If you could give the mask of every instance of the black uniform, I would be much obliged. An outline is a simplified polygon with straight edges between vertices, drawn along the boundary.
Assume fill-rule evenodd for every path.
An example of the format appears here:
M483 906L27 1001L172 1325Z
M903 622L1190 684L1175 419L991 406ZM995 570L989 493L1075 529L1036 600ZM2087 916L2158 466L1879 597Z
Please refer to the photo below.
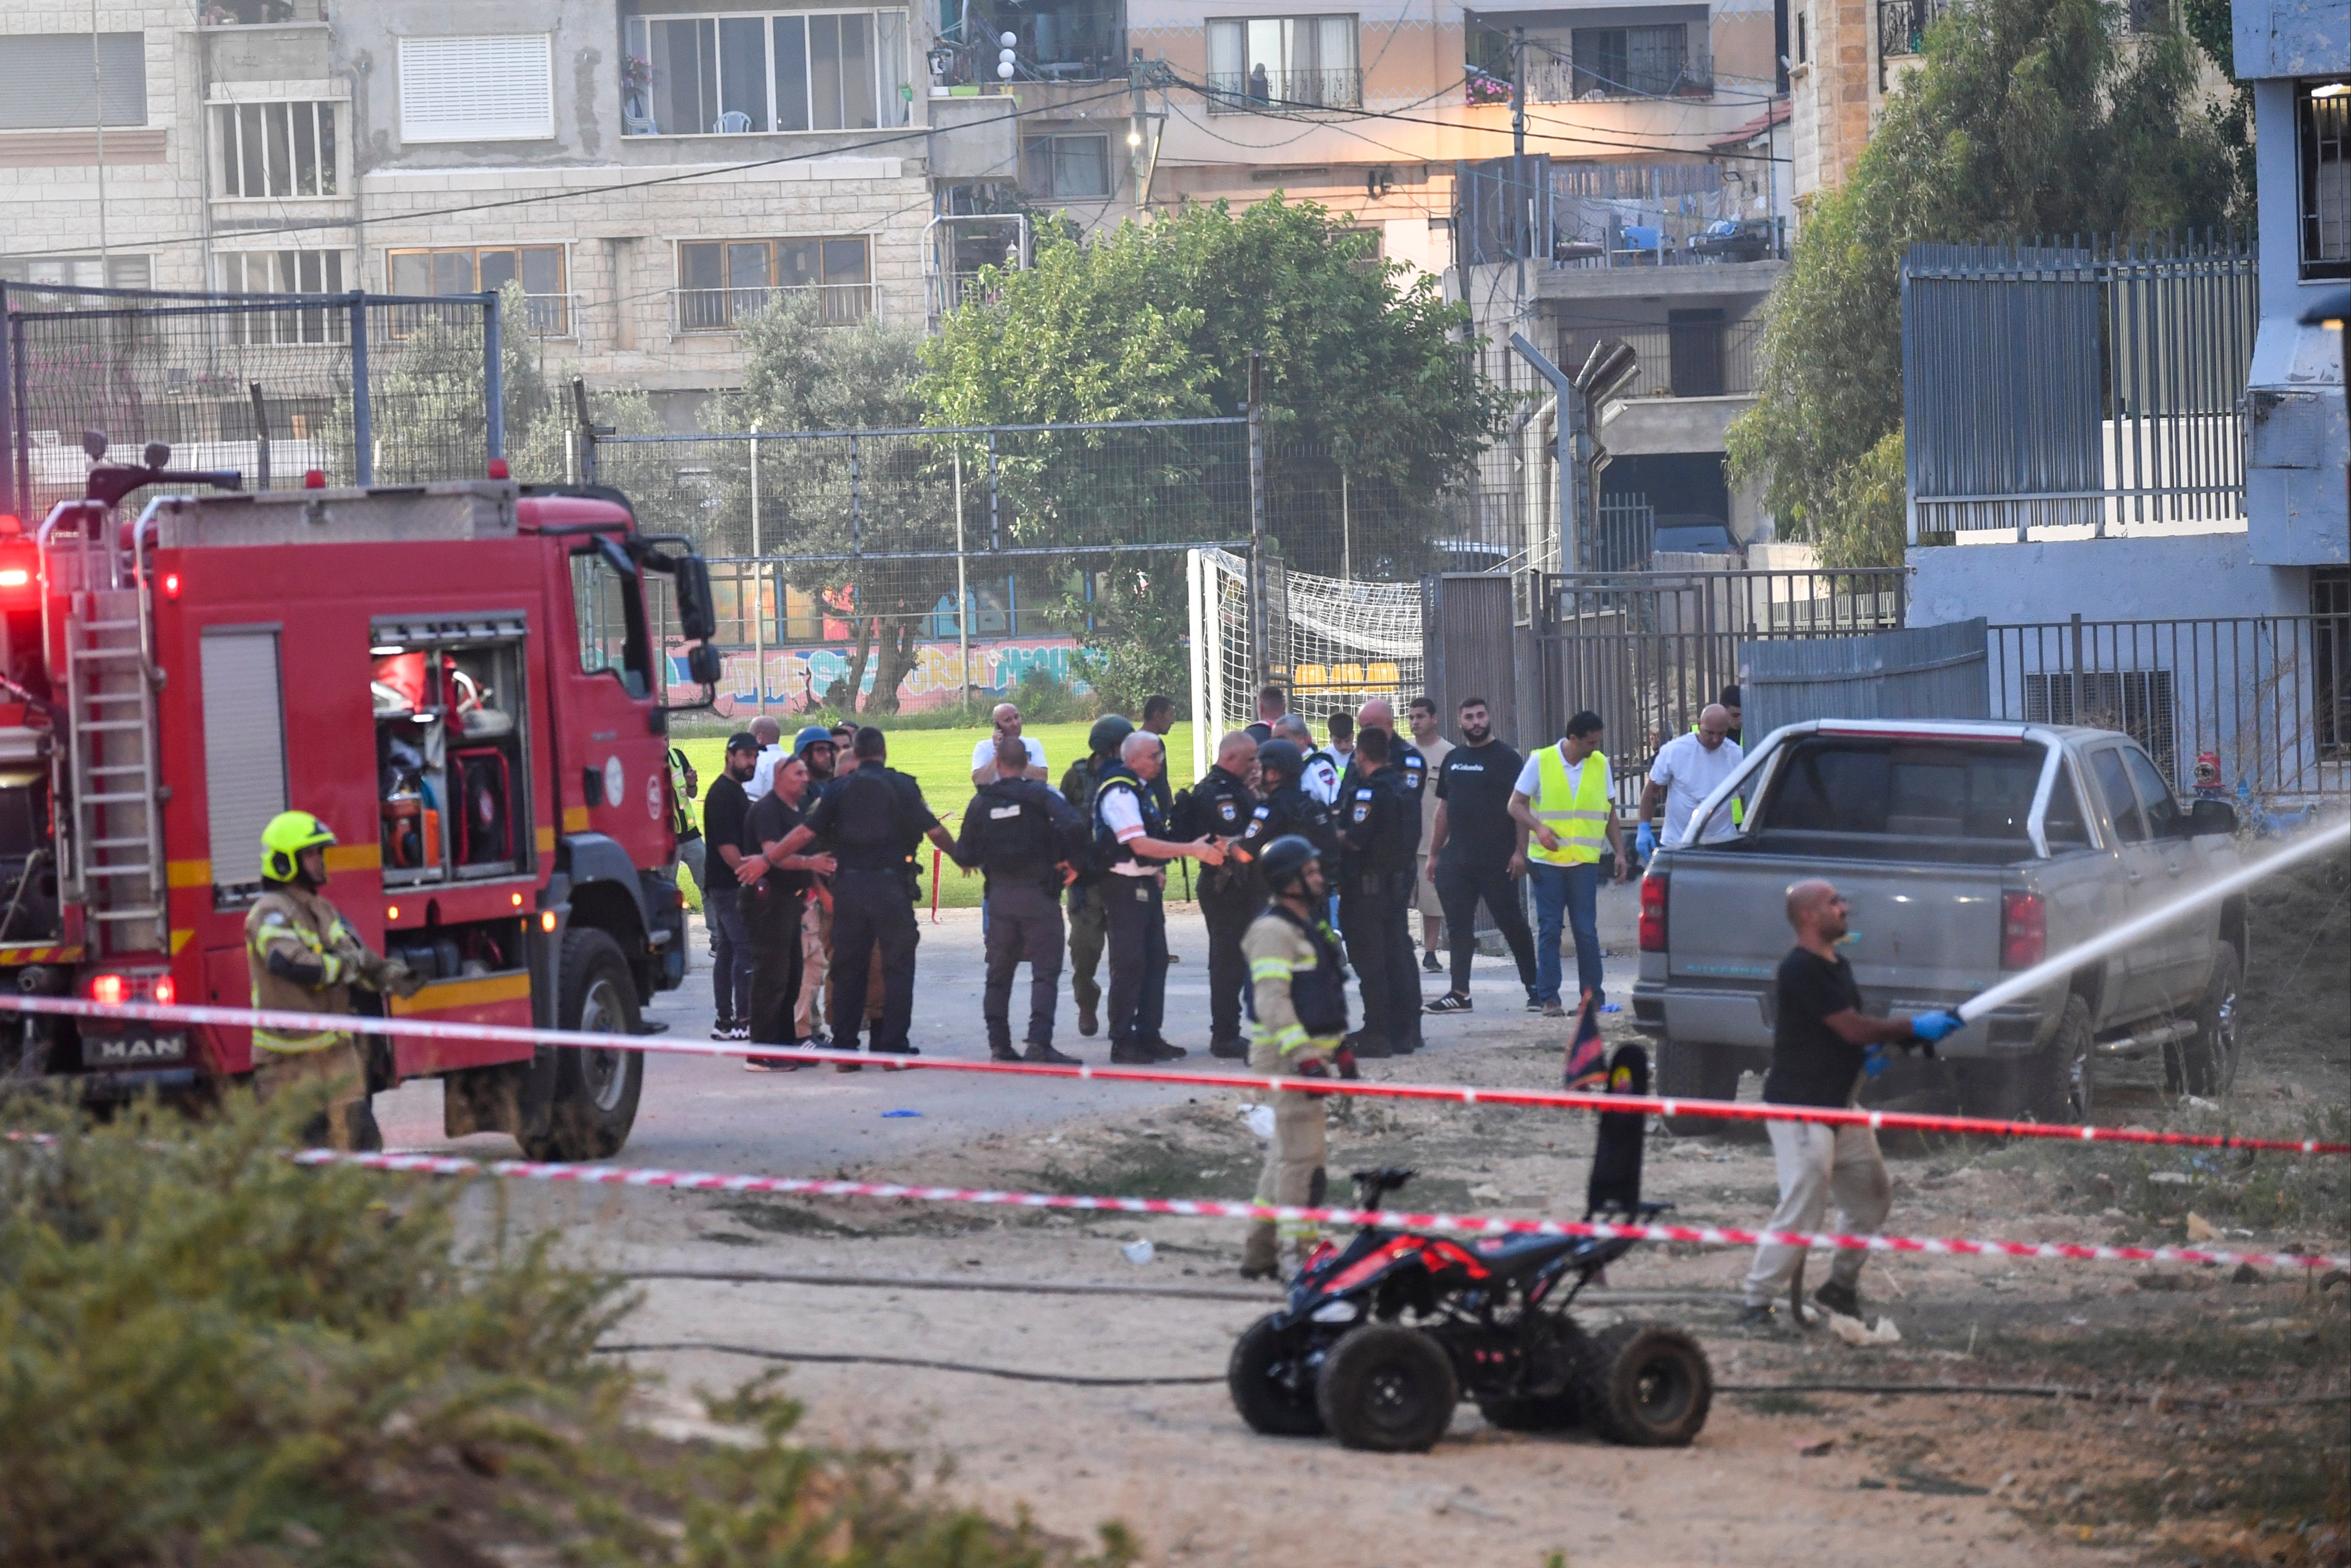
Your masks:
M1228 858L1224 863L1199 870L1197 896L1209 941L1208 970L1212 1053L1235 1058L1246 1057L1248 1048L1241 1032L1241 1000L1248 972L1240 939L1267 902L1266 889L1253 864ZM1180 800L1172 831L1176 839L1187 840L1207 835L1235 840L1250 822L1259 805L1247 782L1214 765Z
M1536 988L1535 947L1524 912L1520 885L1507 873L1515 847L1517 828L1507 809L1523 759L1514 748L1492 738L1482 746L1456 745L1442 761L1435 788L1446 805L1447 837L1438 855L1433 879L1443 910L1450 944L1452 991L1466 997L1469 993L1478 905L1482 899L1515 957L1521 980L1531 998Z
M1081 820L1061 795L1034 780L1012 779L995 781L977 791L965 813L955 857L959 865L982 869L988 911L983 1011L991 1055L1002 1061L1013 1058L1009 1027L1009 1004L1014 971L1024 959L1030 966L1031 988L1026 1044L1041 1051L1051 1045L1064 933L1059 899L1065 864L1083 862L1085 844Z
M1107 1001L1107 1025L1113 1050L1145 1050L1162 1044L1167 953L1160 877L1120 870L1123 867L1156 868L1163 863L1120 842L1102 817L1103 805L1113 797L1123 796L1136 802L1145 837L1165 840L1168 834L1155 799L1137 775L1122 762L1103 766L1098 777L1092 817L1095 858L1104 872L1095 890L1102 899L1111 975Z
M752 968L747 1019L752 1042L775 1045L797 1043L793 1033L794 1010L801 982L801 915L811 879L806 872L770 869L759 881L739 891L738 904L751 952ZM747 856L758 856L765 844L779 842L805 821L802 812L771 791L750 809L739 847Z
M1364 1005L1364 1049L1375 1053L1382 1048L1401 1055L1417 1049L1420 1044L1418 980L1409 927L1419 814L1416 800L1402 788L1401 770L1391 767L1367 776L1352 768L1339 800L1338 833L1346 852L1338 886L1348 958L1358 977Z
M888 768L877 758L836 779L808 816L807 825L831 843L838 868L833 877L834 918L831 960L833 1036L837 1049L852 1050L864 1018L870 964L878 946L884 978L883 1015L872 1032L871 1050L912 1054L909 1039L918 928L914 913L915 851L925 832L938 825L913 777Z
M1421 836L1422 795L1431 783L1426 758L1402 734L1391 733L1389 760L1376 778L1399 803L1400 819L1394 826L1398 844L1381 843L1382 861L1399 853L1405 878L1400 894L1375 905L1395 929L1380 934L1381 952L1401 956L1401 963L1385 977L1386 999L1383 1009L1374 1009L1368 995L1365 999L1365 1032L1385 1038L1393 1048L1405 1052L1417 1048L1421 1036L1422 998L1419 968L1414 953L1410 922L1416 903L1412 880ZM1343 831L1365 779L1355 758L1351 757L1334 808ZM1353 925L1343 896L1340 924L1349 936L1351 961L1354 956ZM1362 974L1365 967L1358 960L1353 965Z

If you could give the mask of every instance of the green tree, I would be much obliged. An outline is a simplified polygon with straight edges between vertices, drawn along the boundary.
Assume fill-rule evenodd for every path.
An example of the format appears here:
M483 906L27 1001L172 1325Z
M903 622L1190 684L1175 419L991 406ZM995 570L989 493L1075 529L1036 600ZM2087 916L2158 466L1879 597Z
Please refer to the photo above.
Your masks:
M2228 214L2234 184L2232 159L2194 97L2196 60L2188 38L2171 31L2125 41L2108 0L1980 0L1950 10L1928 33L1925 62L1890 98L1882 124L1844 186L1823 193L1807 214L1786 276L1769 301L1757 406L1732 425L1728 444L1733 477L1762 479L1767 505L1792 536L1817 540L1832 565L1888 564L1903 558L1899 267L1913 242L1991 240L2059 234L2142 233L2218 225Z

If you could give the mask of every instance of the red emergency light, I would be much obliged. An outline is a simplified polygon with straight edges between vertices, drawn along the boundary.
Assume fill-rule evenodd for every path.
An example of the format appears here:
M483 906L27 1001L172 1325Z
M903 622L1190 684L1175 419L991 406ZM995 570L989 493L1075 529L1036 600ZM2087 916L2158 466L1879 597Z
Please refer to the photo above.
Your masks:
M89 977L85 988L89 999L102 1006L119 1006L133 1001L171 1007L176 999L176 986L169 974L128 976L120 973L101 973Z
M39 577L37 547L29 540L0 535L0 612L37 608L39 601Z

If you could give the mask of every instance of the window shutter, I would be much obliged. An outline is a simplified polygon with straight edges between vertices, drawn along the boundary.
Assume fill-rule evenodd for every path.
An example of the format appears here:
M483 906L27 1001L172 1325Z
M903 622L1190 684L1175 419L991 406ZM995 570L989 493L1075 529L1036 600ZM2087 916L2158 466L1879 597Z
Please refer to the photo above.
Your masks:
M260 879L260 832L273 817L288 808L277 632L271 629L236 628L204 632L200 643L208 839L214 886L225 889L251 884Z
M550 37L541 34L526 36L402 38L399 47L402 140L408 142L549 139L554 136Z

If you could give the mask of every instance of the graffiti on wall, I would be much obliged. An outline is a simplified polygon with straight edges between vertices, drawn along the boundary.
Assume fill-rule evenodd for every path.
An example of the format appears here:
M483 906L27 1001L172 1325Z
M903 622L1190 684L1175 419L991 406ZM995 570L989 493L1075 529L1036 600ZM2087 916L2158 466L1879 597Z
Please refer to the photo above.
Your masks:
M765 651L763 673L757 669L758 658L750 649L726 650L716 712L723 716L757 711L761 704L759 674L764 673L765 704L770 712L802 712L827 706L827 694L849 676L851 646L845 643ZM978 695L1008 695L1031 671L1038 671L1071 691L1087 691L1071 661L1079 644L1072 637L1018 639L974 645L970 650L969 684ZM949 705L958 699L958 643L949 641L917 643L915 660L898 686L899 711L917 711ZM666 663L673 701L691 701L699 694L687 678L683 643L668 648ZM878 661L870 653L860 683L859 706L871 699Z

